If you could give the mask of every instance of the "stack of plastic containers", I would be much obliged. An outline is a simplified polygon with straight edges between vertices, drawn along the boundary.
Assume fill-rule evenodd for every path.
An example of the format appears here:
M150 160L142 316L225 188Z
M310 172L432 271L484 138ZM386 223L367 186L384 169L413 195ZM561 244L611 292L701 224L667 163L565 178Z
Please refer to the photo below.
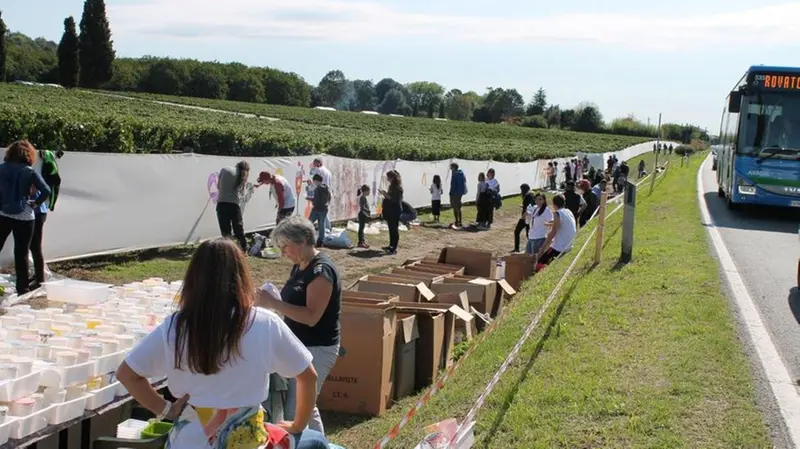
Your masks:
M156 326L175 310L175 302L181 283L166 283L161 279L150 279L117 287L80 281L64 280L45 284L49 300L56 307L33 309L28 305L12 306L0 320L0 446L9 438L17 439L24 438L50 424L58 424L81 416L85 410L95 410L113 401L115 397L128 394L113 375L128 352Z
M125 439L140 439L142 435L142 431L148 426L148 422L134 419L129 419L117 425L117 431L116 438Z

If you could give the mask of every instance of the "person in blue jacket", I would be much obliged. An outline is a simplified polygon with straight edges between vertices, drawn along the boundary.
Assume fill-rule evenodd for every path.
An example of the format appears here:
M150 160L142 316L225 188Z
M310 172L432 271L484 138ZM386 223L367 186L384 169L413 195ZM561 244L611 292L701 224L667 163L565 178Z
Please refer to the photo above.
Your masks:
M450 197L450 204L455 218L454 227L459 228L463 226L462 219L462 197L468 193L466 178L462 170L460 170L457 163L452 163L450 167L452 172L449 195Z
M7 149L4 158L4 163L0 167L0 251L9 237L13 232L14 242L14 252L17 294L21 295L30 291L28 255L35 228L35 212L49 197L51 193L50 188L39 173L32 168L37 159L37 151L27 140L13 142ZM30 196L34 187L40 194L36 200L31 200Z

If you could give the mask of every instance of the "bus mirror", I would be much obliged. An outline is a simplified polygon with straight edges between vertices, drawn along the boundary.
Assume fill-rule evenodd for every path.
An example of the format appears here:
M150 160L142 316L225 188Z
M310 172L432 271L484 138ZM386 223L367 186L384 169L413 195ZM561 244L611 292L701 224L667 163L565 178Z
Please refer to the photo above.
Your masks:
M730 93L729 97L728 112L731 113L739 113L741 107L742 93L738 91L734 91Z

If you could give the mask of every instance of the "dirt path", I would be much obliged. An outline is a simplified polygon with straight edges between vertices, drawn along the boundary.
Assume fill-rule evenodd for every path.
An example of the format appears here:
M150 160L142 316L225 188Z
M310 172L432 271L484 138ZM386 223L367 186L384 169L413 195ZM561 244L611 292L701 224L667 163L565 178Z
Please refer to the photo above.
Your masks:
M343 279L344 285L348 286L367 273L375 273L398 265L410 258L437 255L441 249L447 246L460 246L493 251L498 255L507 254L513 249L513 230L517 223L520 211L519 198L510 198L505 201L503 208L497 211L492 229L485 231L477 231L442 229L423 226L400 234L400 245L397 255L386 256L380 248L388 244L388 233L383 232L379 235L367 236L367 242L371 245L371 249L323 249L334 259ZM182 279L189 259L193 251L193 247L179 247L67 262L52 265L53 271L70 278L120 284L141 280L150 277L159 277L169 280ZM268 281L281 285L288 277L292 265L284 259L249 258L255 282L260 283ZM474 206L464 206L464 221L469 222L475 218ZM442 222L449 222L449 211L443 211ZM419 219L424 222L430 218L423 215ZM351 233L351 240L356 241L356 235Z

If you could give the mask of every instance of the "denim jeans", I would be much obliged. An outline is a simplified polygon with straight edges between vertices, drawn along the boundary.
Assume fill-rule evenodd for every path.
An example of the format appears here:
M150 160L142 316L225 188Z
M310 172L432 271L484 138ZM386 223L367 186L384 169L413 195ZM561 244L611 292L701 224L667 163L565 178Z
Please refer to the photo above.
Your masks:
M328 449L329 443L323 434L317 431L307 429L301 434L297 434L293 435L296 449Z
M327 212L323 212L317 211L312 210L310 214L309 219L312 223L318 223L318 228L317 245L322 245L324 242L325 232L329 229L328 226Z
M323 384L335 364L339 354L339 345L335 346L316 346L307 348L313 357L312 364L316 371L318 376L316 388L318 395L321 390ZM297 387L295 379L288 379L289 384L287 394L286 407L284 411L284 416L287 421L291 421L295 419ZM314 406L311 419L309 423L309 428L318 432L324 435L324 428L318 407Z
M547 238L541 238L539 239L528 239L526 248L529 255L535 255L544 244Z

